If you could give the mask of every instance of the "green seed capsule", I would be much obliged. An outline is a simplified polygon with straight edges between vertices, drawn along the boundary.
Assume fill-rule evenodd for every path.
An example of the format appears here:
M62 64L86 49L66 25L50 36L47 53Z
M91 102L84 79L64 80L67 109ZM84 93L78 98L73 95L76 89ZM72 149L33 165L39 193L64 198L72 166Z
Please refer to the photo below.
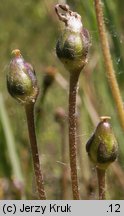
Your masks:
M36 77L35 72L33 68L29 63L25 62L25 61L21 55L20 50L13 50L12 53L14 56L10 63L9 68L9 70L7 76L7 87L10 94L13 97L18 101L23 104L34 103L35 103L38 94L38 90Z
M72 72L79 71L84 67L87 62L87 56L90 44L89 32L84 28L83 27L81 19L81 17L78 13L70 11L68 5L56 5L55 9L59 19L65 23L65 28L57 42L56 47L56 51L57 55L60 60L64 65L67 69L68 71L72 73ZM60 8L66 12L66 14L64 15L59 12L58 13L58 8Z
M94 164L100 169L106 169L110 163L112 163L117 158L118 154L118 145L115 137L110 124L109 121L110 117L101 117L101 120L96 129L94 133L88 141L86 145L86 150L88 153L89 157Z

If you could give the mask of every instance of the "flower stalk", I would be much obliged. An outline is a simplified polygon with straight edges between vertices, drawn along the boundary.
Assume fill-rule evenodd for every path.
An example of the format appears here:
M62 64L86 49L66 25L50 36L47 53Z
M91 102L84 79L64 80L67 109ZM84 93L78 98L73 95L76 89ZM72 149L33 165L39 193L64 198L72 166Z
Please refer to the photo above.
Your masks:
M121 126L123 126L122 127L124 131L124 112L123 103L120 92L116 77L114 69L110 52L110 49L107 37L104 21L103 13L102 4L101 0L94 0L96 13L97 20L99 32L101 45L106 69L105 71L108 79L109 85L113 96L114 102L115 100L115 105L117 109L118 114Z
M78 182L77 167L77 150L76 129L76 99L78 80L81 71L87 62L87 56L90 44L89 35L88 31L84 28L81 20L81 16L78 13L71 11L68 5L64 5L58 4L55 6L55 10L59 20L65 23L65 28L57 42L56 47L56 53L61 62L64 64L65 68L69 71L70 77L69 98L69 144L70 160L71 176L73 199L77 200L80 199ZM64 11L64 14L59 11L60 10Z
M73 73L70 77L69 97L69 142L70 156L70 160L71 174L72 184L73 198L78 200L79 198L80 200L79 191L78 183L77 168L77 147L76 130L76 101L77 87L79 74L76 75L78 76L73 76Z
M106 170L104 170L97 168L97 175L98 181L99 195L99 200L106 200L106 178L105 180L106 174Z
M33 103L31 104L25 105L25 109L27 121L28 127L29 137L31 146L31 150L33 159L33 163L35 175L39 197L41 200L45 200L46 198L44 186L43 175L41 171L41 169L39 155L37 143L35 130L34 117L34 105Z
M14 56L10 63L8 75L7 73L7 87L10 94L13 97L20 103L24 105L27 119L28 128L32 155L33 159L33 163L35 175L39 197L39 198L43 200L46 199L43 180L43 175L40 167L40 163L38 150L36 136L35 132L34 115L34 106L38 95L39 89L38 91L37 81L36 77L35 72L32 66L24 60L20 52L21 51L17 49L12 51L12 53Z

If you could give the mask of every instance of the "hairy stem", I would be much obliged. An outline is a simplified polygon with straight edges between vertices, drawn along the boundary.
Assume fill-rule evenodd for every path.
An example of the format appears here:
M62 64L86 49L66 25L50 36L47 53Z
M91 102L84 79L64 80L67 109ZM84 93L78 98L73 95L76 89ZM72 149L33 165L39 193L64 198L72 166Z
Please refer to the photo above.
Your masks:
M97 175L98 179L99 193L99 200L106 200L106 187L105 176L105 172L107 171L103 170L100 170L102 169L97 168Z
M71 176L72 186L73 198L74 200L78 200L80 199L78 186L77 171L77 150L76 133L76 101L77 85L78 81L79 73L75 74L75 73L70 75L70 81L69 98L69 142L70 158Z
M103 15L102 4L101 0L94 0L95 4L96 15L97 19L99 32L100 38L103 54L105 64L106 68L106 72L108 80L111 90L115 103L120 121L121 125L124 131L124 113L123 104L121 96L118 85L115 74L111 57L110 50L107 37L104 21Z
M39 197L41 200L45 200L46 198L44 187L43 176L40 166L40 163L38 150L36 138L34 122L34 104L32 103L33 104L29 104L25 106L26 115L27 119L29 135L31 147L32 155L33 159L33 163L35 175L37 187L38 192L39 196Z

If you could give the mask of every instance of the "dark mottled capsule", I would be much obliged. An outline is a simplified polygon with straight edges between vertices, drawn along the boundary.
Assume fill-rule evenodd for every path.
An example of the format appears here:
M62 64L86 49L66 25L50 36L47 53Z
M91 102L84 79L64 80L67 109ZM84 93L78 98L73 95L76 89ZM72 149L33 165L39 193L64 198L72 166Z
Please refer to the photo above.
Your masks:
M88 141L86 145L86 150L88 153L89 157L94 164L99 168L102 169L106 169L110 163L111 163L116 160L116 159L118 155L118 144L117 142L114 134L109 121L110 117L108 117L104 116L106 117L101 117L101 120L97 126L95 131L91 137Z
M20 50L16 49L17 50L13 50L12 53L14 56L11 61L9 66L9 70L7 74L7 87L10 94L13 97L18 101L23 104L35 103L38 94L38 90L36 77L35 72L32 66L24 60L20 52Z
M81 17L79 14L70 10L68 5L61 5L57 4L55 8L57 14L60 20L64 22L65 24L65 28L62 33L60 37L57 42L56 47L56 52L58 57L64 65L69 72L72 73L76 71L80 71L84 67L87 62L87 56L90 44L90 39L88 30L84 29L82 24ZM61 14L58 10L60 8L65 11L65 14Z

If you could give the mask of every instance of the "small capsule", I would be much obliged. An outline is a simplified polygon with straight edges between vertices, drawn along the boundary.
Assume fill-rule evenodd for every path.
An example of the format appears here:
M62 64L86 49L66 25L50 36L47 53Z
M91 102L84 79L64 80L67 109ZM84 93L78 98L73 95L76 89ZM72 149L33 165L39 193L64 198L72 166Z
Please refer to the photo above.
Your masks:
M77 13L70 10L68 5L61 5L57 4L55 8L57 14L59 18L59 19L65 23L65 28L61 34L61 35L58 40L56 46L56 53L61 62L63 63L67 70L71 73L79 71L81 71L87 62L88 59L87 56L89 50L90 44L90 38L88 30L83 27L81 19L81 16ZM63 11L64 9L65 14L60 13L59 11L60 7Z
M12 55L14 55L9 65L9 70L7 74L7 85L8 91L12 97L13 97L19 102L23 104L35 103L38 93L38 89L36 75L34 70L32 66L24 60L20 52L21 51L17 49L12 51Z
M110 117L106 116L104 116L99 119L101 119L98 125L97 126L95 131L91 137L88 141L86 145L86 150L91 161L100 169L106 169L110 163L114 162L116 159L118 155L118 144L112 129L109 121L110 119Z

